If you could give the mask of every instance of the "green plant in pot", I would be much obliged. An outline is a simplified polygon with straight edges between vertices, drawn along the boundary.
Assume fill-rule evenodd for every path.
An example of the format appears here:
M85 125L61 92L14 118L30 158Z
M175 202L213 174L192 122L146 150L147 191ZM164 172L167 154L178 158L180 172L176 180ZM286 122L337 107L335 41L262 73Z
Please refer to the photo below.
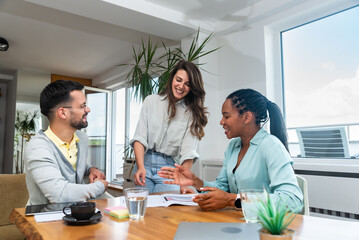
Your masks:
M286 227L294 220L295 216L294 212L290 209L288 207L285 200L281 199L277 202L272 201L268 193L265 200L260 200L257 205L258 214L258 219L263 228L259 230L261 240L292 240L294 235L295 235L295 231Z
M16 168L16 170L15 168L16 173L23 173L24 171L24 158L23 160L24 144L29 141L30 141L31 137L35 135L36 123L36 118L38 118L38 111L35 111L31 113L25 113L22 117L19 111L17 111L15 121L15 131L16 129L15 136L16 160L15 164Z
M133 97L141 101L144 100L148 95L155 94L162 92L165 88L172 70L180 60L194 61L219 49L219 47L208 51L203 50L212 37L212 34L208 35L201 43L199 38L200 30L198 29L196 36L193 38L190 46L188 52L186 52L180 47L172 49L168 47L162 41L162 46L165 53L156 58L156 54L158 50L158 44L153 42L149 38L147 44L142 41L141 47L137 50L133 46L133 63L125 64L121 64L118 66L124 66L131 67L126 77L133 89Z

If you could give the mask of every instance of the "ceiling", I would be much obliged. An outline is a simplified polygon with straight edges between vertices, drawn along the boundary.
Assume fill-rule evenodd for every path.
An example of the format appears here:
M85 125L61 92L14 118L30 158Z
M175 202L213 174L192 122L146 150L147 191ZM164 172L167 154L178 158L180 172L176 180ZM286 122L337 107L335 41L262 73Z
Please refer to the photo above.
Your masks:
M29 70L92 79L105 74L116 67L117 64L130 62L132 54L132 45L139 45L141 40L150 37L153 42L161 40L170 45L179 44L180 40L195 33L199 27L203 33L225 34L234 30L251 19L258 19L266 17L265 13L277 9L282 9L290 3L300 2L305 0L271 0L270 7L263 8L265 2L270 0L136 0L127 1L109 0L0 0L0 37L6 38L10 46L8 51L0 53L0 73L9 70Z

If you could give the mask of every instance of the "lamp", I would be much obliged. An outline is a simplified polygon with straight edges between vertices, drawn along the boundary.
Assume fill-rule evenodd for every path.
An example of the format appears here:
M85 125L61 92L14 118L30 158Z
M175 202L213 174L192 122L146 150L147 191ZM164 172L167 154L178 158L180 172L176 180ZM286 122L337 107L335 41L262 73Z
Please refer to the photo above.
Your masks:
M6 39L5 39L1 37L0 38L0 51L7 51L9 47L9 45Z

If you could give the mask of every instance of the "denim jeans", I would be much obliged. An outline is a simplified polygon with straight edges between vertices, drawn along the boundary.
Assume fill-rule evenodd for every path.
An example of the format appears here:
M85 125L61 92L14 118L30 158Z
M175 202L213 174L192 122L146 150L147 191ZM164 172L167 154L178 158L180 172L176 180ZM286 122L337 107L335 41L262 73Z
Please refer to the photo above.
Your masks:
M146 183L145 187L149 189L149 193L161 192L172 191L180 191L180 186L176 185L164 184L163 181L168 179L163 178L159 177L157 173L161 168L167 166L174 167L175 162L172 157L156 152L152 150L148 150L144 157L144 164L146 171L146 178L145 183ZM133 173L137 173L137 164L135 164Z

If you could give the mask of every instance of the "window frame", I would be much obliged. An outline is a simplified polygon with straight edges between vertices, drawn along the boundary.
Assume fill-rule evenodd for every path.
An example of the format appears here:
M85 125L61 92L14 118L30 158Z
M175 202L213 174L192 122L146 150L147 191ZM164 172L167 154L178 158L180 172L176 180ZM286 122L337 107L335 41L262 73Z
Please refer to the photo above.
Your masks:
M309 9L301 14L295 15L274 23L264 26L265 46L266 78L266 93L267 97L277 104L282 109L284 120L286 121L285 95L283 65L282 42L281 33L316 21L345 11L359 6L358 2L347 2L342 4L334 3L327 3L315 9ZM296 159L303 159L303 158L291 156Z
M111 137L113 141L112 140L111 147L111 159L109 160L109 164L105 166L110 166L110 167L109 171L106 167L106 176L110 176L110 177L109 181L113 184L123 185L123 181L113 181L116 177L116 161L119 161L113 158L116 156L115 150L117 149L115 148L116 140L115 142L116 136L116 131L112 131L116 129L115 123L116 125L116 114L112 114L111 119L112 117L112 125L109 125L111 129ZM115 88L111 90L113 96L115 95L115 91L125 88L125 124L124 128L125 132L124 139L124 149L127 149L129 147L130 137L129 138L130 132L130 117L131 101L132 97L131 92L131 86L127 86L123 85L122 86ZM112 110L113 112L117 110L116 99L116 98L117 97L112 97ZM123 152L122 157L122 167L123 165L125 156L125 152Z
M85 86L83 90L85 94L85 90L96 92L105 93L107 94L107 100L106 98L107 103L107 107L106 126L107 124L106 133L106 147L105 154L106 152L105 161L105 174L106 176L110 176L110 171L108 167L112 158L112 132L111 134L112 128L112 112L113 108L112 107L113 91L94 87Z

